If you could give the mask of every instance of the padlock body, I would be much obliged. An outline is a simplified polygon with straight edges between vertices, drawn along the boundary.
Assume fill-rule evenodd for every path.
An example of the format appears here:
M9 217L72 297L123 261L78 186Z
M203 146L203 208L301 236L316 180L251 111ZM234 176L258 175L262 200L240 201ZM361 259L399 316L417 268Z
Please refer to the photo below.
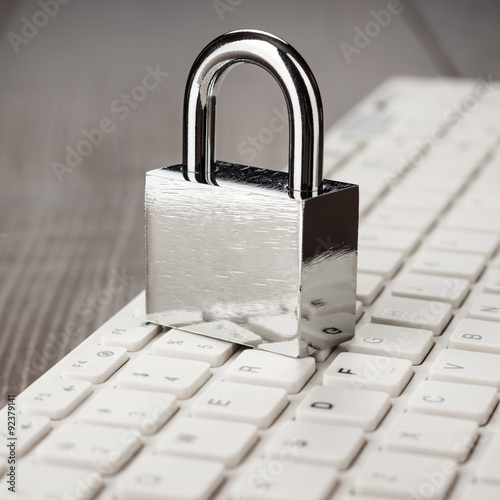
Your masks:
M322 195L304 200L290 198L287 189L288 175L281 172L216 162L216 186L185 181L181 165L147 172L145 198L146 240L146 309L149 320L159 324L296 357L305 356L347 340L354 334L358 220L358 186L325 180Z

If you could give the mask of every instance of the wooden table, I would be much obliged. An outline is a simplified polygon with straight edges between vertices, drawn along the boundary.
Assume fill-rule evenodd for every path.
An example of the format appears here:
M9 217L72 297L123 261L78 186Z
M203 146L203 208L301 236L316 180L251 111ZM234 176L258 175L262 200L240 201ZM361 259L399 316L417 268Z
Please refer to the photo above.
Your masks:
M221 0L217 3L207 0L137 1L101 0L74 0L45 16L38 1L0 3L0 251L0 361L1 401L26 387L144 288L143 185L146 170L180 162L183 90L190 66L205 44L227 30L252 27L272 32L290 41L310 64L322 91L326 127L330 125L378 83L394 74L451 74L473 76L498 71L499 38L496 31L499 5L492 1L406 3L401 13L392 16L388 25L348 62L342 52L341 43L353 43L356 25L362 29L377 11L388 8L387 0L317 0L233 1ZM285 104L279 89L267 73L247 65L232 72L225 82L218 106L217 158L240 163L251 162L244 142L259 132ZM282 169L287 163L287 129L255 153L251 165ZM135 89L151 70L156 72L157 87L144 93ZM94 143L89 151L82 146L86 134L93 134ZM80 160L70 153L77 149L82 153ZM99 126L106 132L91 132Z

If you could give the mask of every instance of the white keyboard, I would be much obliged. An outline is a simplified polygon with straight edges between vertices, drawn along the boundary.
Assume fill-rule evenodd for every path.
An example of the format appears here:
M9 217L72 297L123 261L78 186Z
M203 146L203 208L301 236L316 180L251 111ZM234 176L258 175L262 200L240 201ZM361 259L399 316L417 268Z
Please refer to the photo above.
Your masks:
M325 177L360 184L360 214L357 325L355 339L331 352L320 352L315 358L293 359L175 330L166 331L143 321L144 295L137 297L19 396L0 413L0 499L121 500L388 500L500 500L500 410L497 406L500 387L500 258L497 254L500 237L500 86L481 80L394 78L383 84L325 135ZM15 481L11 482L9 452L15 448ZM7 490L15 482L15 494Z

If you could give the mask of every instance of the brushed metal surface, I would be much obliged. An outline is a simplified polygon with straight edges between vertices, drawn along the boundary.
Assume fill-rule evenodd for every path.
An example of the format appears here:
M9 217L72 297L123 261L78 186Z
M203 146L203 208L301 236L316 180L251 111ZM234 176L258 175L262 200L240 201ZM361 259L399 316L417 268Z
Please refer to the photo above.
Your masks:
M306 200L293 199L288 196L286 173L278 172L217 162L217 186L185 181L181 165L147 172L146 181L146 286L148 319L157 323L293 356L304 356L349 339L354 332L355 286L357 246L358 186L324 180L323 194Z

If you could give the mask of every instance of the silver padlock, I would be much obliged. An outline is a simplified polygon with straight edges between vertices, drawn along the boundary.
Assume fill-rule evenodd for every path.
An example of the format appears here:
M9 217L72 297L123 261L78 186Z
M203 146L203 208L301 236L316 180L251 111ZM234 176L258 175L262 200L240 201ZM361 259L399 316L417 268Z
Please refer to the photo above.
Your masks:
M146 174L145 207L146 233L146 307L148 319L155 323L295 357L302 357L351 339L354 334L358 220L358 186L322 179L323 131L322 103L316 81L305 61L288 43L273 35L260 31L242 30L230 32L217 38L200 53L191 70L185 91L183 164L151 171ZM231 68L241 63L253 63L265 69L279 82L287 103L290 129L288 173L214 161L215 113L216 98L223 78Z

